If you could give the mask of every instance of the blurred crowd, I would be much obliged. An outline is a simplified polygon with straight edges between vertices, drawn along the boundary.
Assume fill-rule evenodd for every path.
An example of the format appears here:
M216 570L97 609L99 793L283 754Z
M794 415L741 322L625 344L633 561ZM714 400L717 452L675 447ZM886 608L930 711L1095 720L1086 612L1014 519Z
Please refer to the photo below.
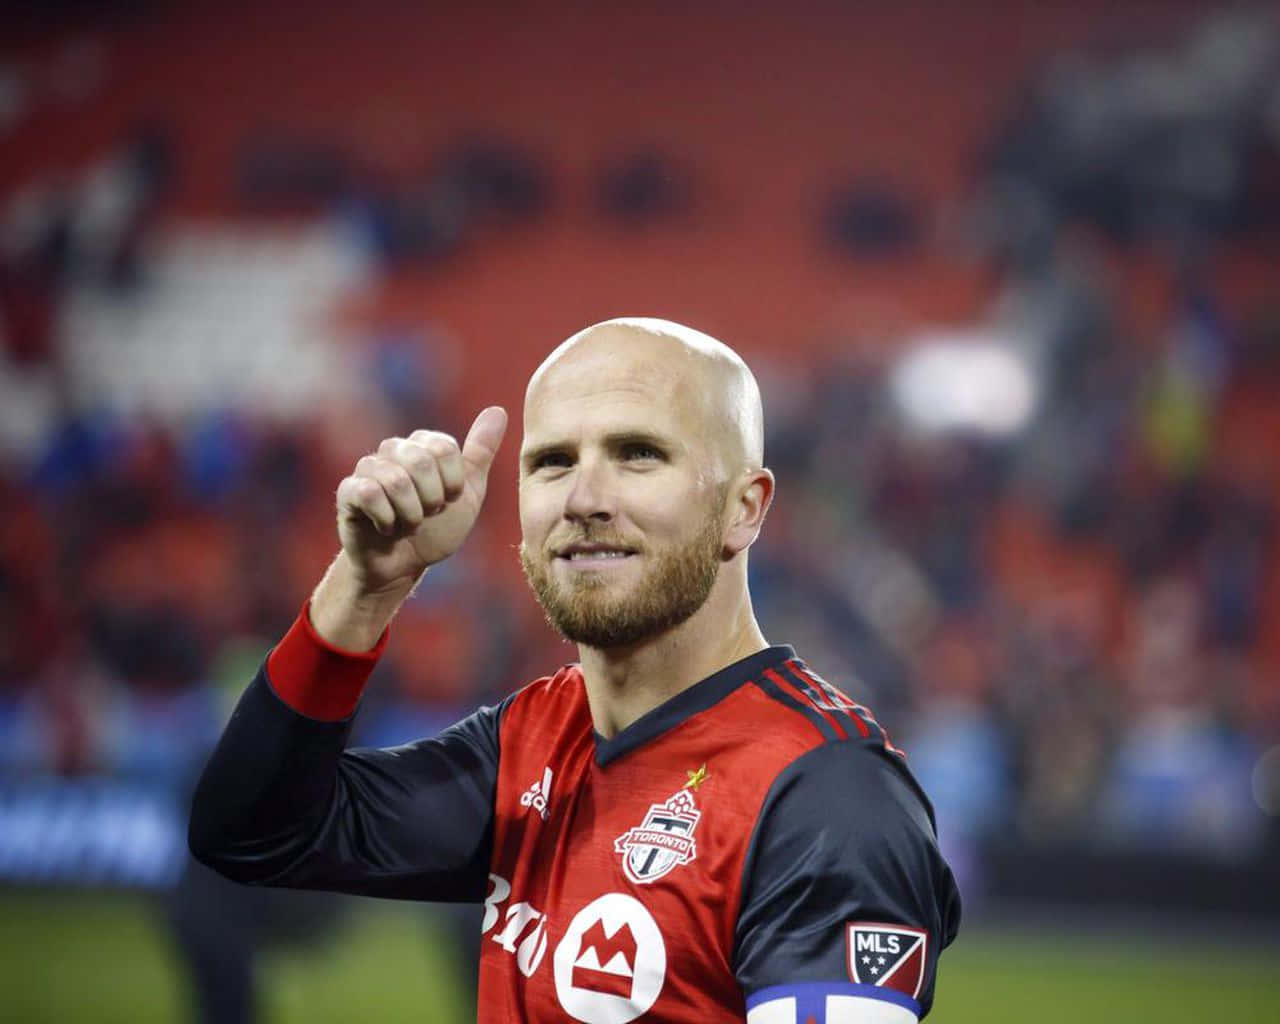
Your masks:
M985 328L1007 340L1035 378L1038 404L1021 430L1002 436L918 429L895 405L890 384L903 338L871 338L856 329L818 366L787 359L788 338L758 359L779 496L753 560L754 590L768 636L793 643L816 668L879 713L934 797L947 843L966 851L997 835L1039 842L1065 836L1247 859L1269 840L1254 766L1280 739L1280 663L1267 632L1277 621L1276 503L1280 474L1269 410L1280 390L1280 286L1265 304L1242 306L1220 287L1223 247L1280 230L1280 127L1275 35L1227 18L1161 55L1073 54L1045 68L989 142L975 183L969 232L994 281ZM37 417L8 409L0 497L0 770L7 780L109 776L169 787L181 799L241 685L291 620L334 547L330 497L348 454L314 416L275 417L229 402L178 422L122 413L83 395L60 360L58 309L77 293L110 291L117 303L147 305L144 246L181 156L161 126L144 126L89 174L25 193L6 208L0 250L0 337L9 381L40 378L52 403ZM358 233L377 274L448 258L464 242L548 214L549 171L500 141L464 145L412 192L352 186L359 173L335 151L273 138L246 147L234 176L242 197L260 210L327 208ZM361 739L381 744L424 734L565 660L514 575L475 573L465 561L430 578L406 611L361 721ZM379 339L366 381L389 422L455 421L445 372L414 382L449 359L431 331ZM866 259L923 244L909 197L886 182L836 198L822 236ZM631 222L679 214L695 200L679 160L645 150L601 169L597 212ZM1140 247L1157 250L1165 303L1140 330L1123 317L1125 278L1108 272Z
M769 458L779 477L780 496L755 565L770 631L787 638L904 732L901 741L958 842L999 835L1038 840L1087 837L1092 842L1245 857L1265 841L1267 822L1250 788L1254 765L1280 737L1280 684L1260 641L1264 624L1274 621L1276 496L1273 457L1238 471L1216 459L1220 395L1280 390L1280 334L1266 317L1213 327L1200 322L1205 295L1187 294L1158 338L1141 351L1101 323L1076 338L1063 375L1043 380L1044 402L1027 430L1015 438L920 434L892 407L884 358L854 358L791 378L786 401L773 403ZM1212 358L1196 363L1186 345L1208 346Z

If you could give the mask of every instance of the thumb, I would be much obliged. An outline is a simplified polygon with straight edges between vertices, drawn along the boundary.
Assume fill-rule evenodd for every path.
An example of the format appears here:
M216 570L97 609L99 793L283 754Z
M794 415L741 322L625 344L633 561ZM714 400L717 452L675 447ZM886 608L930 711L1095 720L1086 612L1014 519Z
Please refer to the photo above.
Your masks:
M462 454L469 480L483 492L490 468L503 439L508 423L506 410L499 406L490 406L480 412L473 423L462 446Z

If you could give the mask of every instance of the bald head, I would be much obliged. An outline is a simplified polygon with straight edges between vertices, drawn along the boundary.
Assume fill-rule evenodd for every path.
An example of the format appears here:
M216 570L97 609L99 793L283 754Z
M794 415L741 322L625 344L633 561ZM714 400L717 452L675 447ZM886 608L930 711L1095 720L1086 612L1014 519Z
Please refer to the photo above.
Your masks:
M708 442L720 472L726 476L763 466L763 412L758 384L748 366L734 350L707 334L669 320L627 317L608 320L580 330L553 350L530 378L525 401L526 431L531 411L544 402L587 393L631 390L648 395L655 404L655 414L683 412L700 438Z

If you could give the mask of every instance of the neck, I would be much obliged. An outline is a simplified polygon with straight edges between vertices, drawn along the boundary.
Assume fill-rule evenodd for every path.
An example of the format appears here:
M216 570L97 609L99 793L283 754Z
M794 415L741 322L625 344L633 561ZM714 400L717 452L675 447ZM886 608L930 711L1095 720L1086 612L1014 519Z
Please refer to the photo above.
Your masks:
M717 671L768 646L755 619L746 587L725 587L726 593L717 594L721 579L702 608L682 624L655 637L630 646L607 648L579 646L580 660L595 731L609 739L664 702Z

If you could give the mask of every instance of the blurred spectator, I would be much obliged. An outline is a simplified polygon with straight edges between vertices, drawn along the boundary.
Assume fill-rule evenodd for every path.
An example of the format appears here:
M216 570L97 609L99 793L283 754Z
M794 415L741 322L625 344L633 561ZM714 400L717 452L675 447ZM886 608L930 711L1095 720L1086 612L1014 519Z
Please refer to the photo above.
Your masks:
M827 242L838 251L867 258L900 256L914 246L921 233L920 216L910 199L890 182L858 181L834 191L827 201L823 215L823 233Z
M674 158L656 148L636 150L607 163L599 172L597 200L600 211L617 222L640 224L666 219L688 212L693 205L694 197L692 174Z
M547 171L535 156L499 139L474 139L457 146L442 158L437 178L463 197L471 222L491 221L499 226L530 221L548 211L552 200L552 188Z
M1259 752L1222 717L1202 645L1202 610L1197 590L1186 580L1171 577L1152 586L1140 601L1132 628L1128 713L1101 803L1106 836L1113 841L1148 842L1153 834L1172 847L1199 849L1231 857L1243 857L1261 837L1262 821L1249 795L1249 774Z
M352 176L347 157L331 143L299 140L275 127L260 130L241 146L236 165L236 192L251 210L272 213L298 213L317 212L336 202L350 189Z

